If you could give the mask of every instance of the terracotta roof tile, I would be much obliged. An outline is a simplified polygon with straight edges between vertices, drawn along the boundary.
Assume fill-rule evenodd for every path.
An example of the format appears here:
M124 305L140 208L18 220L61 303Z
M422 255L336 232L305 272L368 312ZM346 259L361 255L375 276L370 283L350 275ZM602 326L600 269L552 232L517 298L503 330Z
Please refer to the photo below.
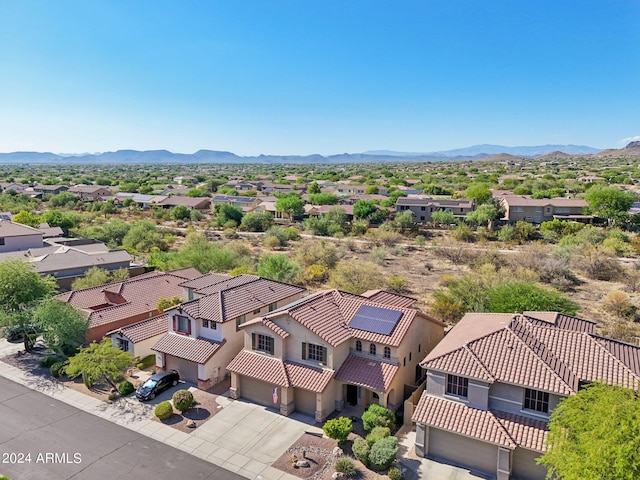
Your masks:
M270 318L264 317L257 317L250 320L240 325L240 329L250 325L260 324L265 326L270 329L275 333L282 338L285 338L289 336L289 333L273 322Z
M222 346L226 342L217 342L213 340L200 337L195 338L172 333L168 333L151 347L152 350L196 363L201 364L205 364Z
M227 370L252 378L283 387L293 387L320 393L324 391L335 374L334 370L317 368L292 362L285 361L259 353L242 350L227 367Z
M336 374L336 380L342 381L361 386L379 392L383 392L387 390L399 369L399 366L354 355L348 355Z
M180 284L180 286L191 289L197 290L201 288L217 284L224 281L229 280L234 277L225 274L213 273L212 272L184 282Z
M118 333L125 336L134 343L137 343L151 338L155 336L167 333L169 324L168 314L164 313L163 314L156 316L138 323L132 324L110 332L107 335Z
M418 301L414 298L383 290L370 290L365 292L361 295L376 303L392 306L409 308Z
M482 410L469 407L461 403L428 395L423 393L412 417L413 421L461 435L474 438L510 449L521 447L541 452L545 450L544 443L548 432L546 423L521 416L493 410Z

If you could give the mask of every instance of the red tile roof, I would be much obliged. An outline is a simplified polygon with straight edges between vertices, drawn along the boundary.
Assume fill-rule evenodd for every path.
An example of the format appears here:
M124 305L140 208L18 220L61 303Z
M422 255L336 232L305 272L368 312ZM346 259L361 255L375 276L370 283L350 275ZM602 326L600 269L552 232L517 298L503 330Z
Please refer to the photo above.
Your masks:
M257 317L241 324L239 328L243 328L250 325L260 324L265 326L270 329L275 333L282 338L286 338L290 334L276 324L269 318L263 317Z
M210 272L210 273L205 274L191 280L186 281L180 284L183 287L195 290L213 285L229 280L234 277L229 275Z
M417 302L418 299L383 290L370 290L361 294L361 296L365 297L374 302L390 306L402 307L409 308Z
M423 393L412 417L412 421L498 445L510 449L521 447L540 452L546 451L544 445L548 431L546 423L521 416L504 412L492 410L482 410L468 407L462 403L436 397Z
M151 347L152 350L199 364L205 364L222 346L225 342L217 342L213 340L200 337L195 338L172 333L168 333Z
M589 322L566 316L559 316L551 323L548 316L539 320L532 312L527 312L534 317L506 314L467 314L432 351L421 364L425 368L479 379L490 382L499 381L564 395L575 393L581 380L600 381L636 389L640 386L640 348L588 334Z
M110 331L107 335L118 333L126 337L134 343L137 343L168 332L168 324L169 326L168 314L165 313L140 322L126 326L116 330Z
M336 380L338 380L361 386L379 392L385 392L388 388L399 369L399 366L355 355L348 355L336 374Z
M187 279L194 278L201 275L198 271L192 268L166 272L154 272L136 277L123 281L60 294L56 298L69 303L77 309L88 312L90 328L107 324L146 313L155 312L159 298L170 298L176 296L182 297L182 289L179 285Z
M242 350L227 367L229 371L265 382L283 387L291 387L304 389L320 393L324 391L333 377L335 372L329 369L321 369L286 361L259 353Z

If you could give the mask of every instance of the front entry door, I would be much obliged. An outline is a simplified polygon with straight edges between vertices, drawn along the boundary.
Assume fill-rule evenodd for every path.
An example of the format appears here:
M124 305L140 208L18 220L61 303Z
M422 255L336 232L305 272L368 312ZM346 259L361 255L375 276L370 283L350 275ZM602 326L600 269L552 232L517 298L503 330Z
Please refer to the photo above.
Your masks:
M353 406L357 405L357 389L358 387L354 385L347 385L346 400L348 404Z

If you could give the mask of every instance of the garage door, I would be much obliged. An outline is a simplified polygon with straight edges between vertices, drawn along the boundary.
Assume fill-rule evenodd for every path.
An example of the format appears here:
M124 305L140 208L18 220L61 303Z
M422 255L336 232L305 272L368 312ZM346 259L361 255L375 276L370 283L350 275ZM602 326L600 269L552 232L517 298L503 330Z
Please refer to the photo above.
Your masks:
M429 428L429 438L428 443L429 455L466 467L472 470L476 470L495 477L497 470L497 457L498 447L494 445L488 444L472 439L434 428Z
M275 386L252 378L242 376L240 379L240 385L241 397L255 403L269 407L275 408L280 406L273 403L272 390ZM280 389L278 389L278 394L280 395Z
M174 369L178 371L181 379L185 381L190 382L197 384L198 380L198 364L179 358L168 355L165 355L166 369Z
M314 417L316 408L316 393L307 390L299 389L295 389L295 410L306 415Z
M536 463L535 459L542 454L533 451L520 448L517 448L514 452L512 464L512 477L510 478L521 480L533 480L544 479L546 475L546 468Z

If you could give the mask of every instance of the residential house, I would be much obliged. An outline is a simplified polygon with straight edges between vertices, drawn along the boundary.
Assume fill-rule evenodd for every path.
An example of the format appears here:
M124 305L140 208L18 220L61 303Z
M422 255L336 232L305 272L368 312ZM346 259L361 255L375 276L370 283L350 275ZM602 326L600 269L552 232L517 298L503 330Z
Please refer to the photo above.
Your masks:
M399 197L396 202L396 212L401 213L405 211L411 211L413 216L414 223L423 224L430 222L432 219L432 213L438 211L451 211L455 217L462 218L474 210L474 201L466 199L437 198L426 196L408 196L406 197Z
M245 332L244 348L227 367L231 374L231 397L243 398L265 406L275 406L284 416L296 411L312 416L320 422L335 410L343 410L345 404L365 406L376 402L395 410L403 403L405 386L414 386L423 374L417 362L443 338L444 324L412 308L415 299L387 292L368 292L368 296L351 294L335 290L327 290L302 299L268 314L246 322L241 326Z
M109 197L113 195L113 192L108 188L103 186L93 185L76 185L69 188L68 191L76 196L82 200L91 201L95 201L104 199L105 197Z
M0 182L0 190L4 192L11 191L13 191L17 193L22 193L28 186L27 184L23 184L14 182Z
M187 301L164 312L168 315L168 331L151 348L156 354L156 369L174 369L180 372L181 378L198 384L199 388L209 388L227 375L226 367L243 347L243 334L240 328L243 323L276 309L301 297L305 293L305 288L251 275L240 275L233 277L217 274L209 274L181 284L186 291Z
M547 471L536 463L536 458L545 451L549 417L561 400L579 391L587 382L600 381L635 389L640 386L640 348L595 335L595 323L586 320L553 312L526 312L522 314L468 313L426 357L421 364L426 370L427 384L412 417L416 425L416 454L436 458L478 471L492 478L544 479Z
M109 332L150 318L161 313L157 308L158 301L162 298L168 299L183 294L181 285L184 281L201 276L200 272L190 267L166 272L152 272L122 281L94 287L58 294L56 298L70 304L75 308L87 314L89 321L89 329L87 333L87 341L99 341Z
M207 197L193 197L173 195L166 197L156 204L165 208L170 208L178 206L185 206L191 209L200 210L208 210L211 206L211 199Z
M212 197L211 201L213 205L227 204L236 207L241 208L244 213L252 211L260 204L261 200L255 197L243 196L236 196L217 194Z
M387 188L383 186L379 185L359 185L347 184L338 182L336 186L336 195L340 196L361 195L366 194L366 190L371 187L375 187L378 189L377 194L387 196Z
M524 221L534 223L540 223L558 218L562 220L571 220L585 222L591 222L594 216L582 214L588 204L584 199L564 198L540 199L534 199L529 196L521 195L505 195L500 197L500 204L504 208L505 214L502 220L507 222L513 224L519 221Z
M338 205L320 205L304 204L304 214L309 217L314 216L321 216L326 214L333 208L338 208L343 210L346 217L346 222L352 222L354 218L354 205L350 204Z
M182 185L186 183L197 184L198 182L197 178L196 178L192 176L178 176L173 179L173 181L179 185Z
M128 352L133 356L141 359L151 355L155 355L155 353L151 348L168 332L169 320L168 314L164 312L160 314L139 322L121 327L113 330L106 334L112 338L114 346Z
M68 190L69 187L65 185L50 185L38 184L32 187L34 192L42 194L55 195Z
M0 220L0 253L23 251L33 248L39 248L43 246L43 232L35 228L8 220Z

